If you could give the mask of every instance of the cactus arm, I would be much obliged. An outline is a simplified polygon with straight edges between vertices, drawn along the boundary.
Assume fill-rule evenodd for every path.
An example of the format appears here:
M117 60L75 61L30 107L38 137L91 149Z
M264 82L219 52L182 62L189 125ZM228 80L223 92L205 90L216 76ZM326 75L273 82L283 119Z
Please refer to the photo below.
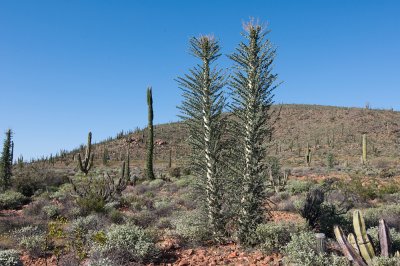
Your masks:
M357 242L359 247L360 253L366 262L369 263L375 255L375 253L371 242L366 232L366 230L365 223L360 211L359 210L355 210L353 214L353 225L355 233L357 238Z
M368 266L363 260L361 256L356 252L352 246L347 240L342 230L339 226L335 226L334 228L334 232L336 239L338 242L342 250L344 255L346 256L348 260L354 263L354 265L359 266Z
M349 243L351 244L355 251L359 254L360 254L359 248L355 237L353 233L350 233L347 238Z
M378 231L379 235L379 239L381 250L381 256L388 257L389 257L390 252L391 248L391 242L389 229L384 219L380 219L379 222L379 227Z

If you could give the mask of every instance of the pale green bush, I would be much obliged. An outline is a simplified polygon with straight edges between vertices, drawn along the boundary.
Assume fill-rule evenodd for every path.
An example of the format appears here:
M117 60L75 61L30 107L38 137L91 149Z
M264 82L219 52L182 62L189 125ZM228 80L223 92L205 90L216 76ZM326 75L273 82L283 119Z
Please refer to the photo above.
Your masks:
M44 255L47 249L47 244L45 235L39 234L41 235L35 235L26 237L22 237L19 242L19 246L26 251L32 256L35 257L39 257Z
M115 263L114 265L133 262L139 262L141 263L150 261L157 256L157 249L152 238L144 229L132 224L127 224L123 225L112 225L107 231L105 236L106 240L104 244L95 244L91 253L96 253L102 258L106 258L110 259Z
M309 181L303 181L294 179L290 179L292 180L289 180L286 186L286 191L287 191L292 195L304 193L309 191L310 187L314 186L313 185L313 182Z
M172 224L175 228L174 233L189 242L198 243L208 240L211 236L207 226L204 220L204 216L199 213L199 212L195 210L193 211L188 211L179 213L172 221Z
M302 231L307 231L307 227L306 223L290 222L279 222L277 223L271 222L269 223L261 224L256 228L256 233L260 246L264 252L269 253L275 252L279 252L281 248L285 246L291 239L291 235L295 233L299 233Z
M384 257L376 257L372 259L371 266L400 266L400 258L396 257L390 257L392 258Z
M291 241L283 248L283 252L286 256L285 259L285 263L290 264L305 266L350 266L350 264L346 258L333 255L322 255L317 253L315 249L316 243L315 233L309 232L301 232L301 233L291 235Z
M27 200L27 198L22 194L21 193L9 190L2 193L0 193L0 209L13 209L18 208L25 204Z
M395 230L394 228L390 228L389 230L392 243L392 249L395 251L400 250L400 233ZM373 242L375 244L374 246L378 247L379 245L378 227L372 227L367 230L367 234L371 237Z
M45 214L46 214L47 218L53 219L57 217L60 213L60 211L59 207L58 207L54 205L47 205L49 206L44 206L42 209Z
M23 266L22 261L21 263L19 252L16 250L11 249L9 250L0 250L0 265L5 266Z

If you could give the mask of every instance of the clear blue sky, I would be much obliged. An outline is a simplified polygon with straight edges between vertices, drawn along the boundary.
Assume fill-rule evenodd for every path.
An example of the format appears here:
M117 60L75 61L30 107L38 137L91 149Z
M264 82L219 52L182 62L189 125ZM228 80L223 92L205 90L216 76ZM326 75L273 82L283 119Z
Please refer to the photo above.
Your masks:
M145 97L146 87L152 84L155 104L155 124L178 120L176 107L181 101L180 92L174 79L185 72L195 62L187 52L188 39L199 34L213 34L220 40L223 54L230 54L241 39L242 23L252 16L269 23L271 31L270 38L277 47L278 53L275 63L275 69L283 83L276 92L276 102L353 106L364 106L367 101L375 108L400 108L400 1L361 0L289 1L268 0L252 1L215 0L181 1L103 1L73 0L63 1L0 0L0 132L2 141L6 128L12 128L15 132L15 157L21 154L27 158L55 153L61 149L72 149L85 141L87 132L92 130L95 142L121 131L145 126L147 114ZM227 67L231 64L224 55L218 64L222 67Z

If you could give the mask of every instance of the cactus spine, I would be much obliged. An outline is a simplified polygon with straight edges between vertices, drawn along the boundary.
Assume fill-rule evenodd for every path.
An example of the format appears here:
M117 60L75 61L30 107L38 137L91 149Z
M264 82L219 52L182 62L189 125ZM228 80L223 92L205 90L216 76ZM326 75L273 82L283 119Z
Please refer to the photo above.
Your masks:
M90 131L88 134L88 139L86 148L85 153L85 157L83 161L82 160L80 153L78 155L78 165L80 170L86 175L87 175L93 165L94 154L92 154L91 139L92 141L92 134Z
M367 162L367 135L364 133L362 136L362 163L365 165Z
M146 168L147 172L147 176L150 180L155 178L153 168L153 162L154 142L153 121L153 106L152 89L150 86L147 90L147 94L148 114L148 132L147 153L147 163Z

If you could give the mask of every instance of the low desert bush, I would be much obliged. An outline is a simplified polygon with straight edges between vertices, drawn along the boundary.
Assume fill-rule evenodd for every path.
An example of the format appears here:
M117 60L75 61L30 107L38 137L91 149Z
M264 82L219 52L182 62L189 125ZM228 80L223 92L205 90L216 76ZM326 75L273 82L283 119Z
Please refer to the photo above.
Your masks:
M305 231L298 234L294 234L291 236L291 240L282 250L285 255L285 265L319 266L351 266L346 257L340 257L333 255L326 255L318 254L315 248L316 246L316 240L315 233Z
M373 266L399 266L400 264L400 258L398 257L374 257L370 265Z
M31 256L36 257L40 257L44 255L47 249L46 233L42 229L37 226L27 226L14 231L12 234L13 236L18 242L19 247L24 250L28 252Z
M391 247L393 251L397 251L400 250L400 233L393 228L389 228L392 246L393 247ZM371 238L373 243L375 244L374 247L378 248L379 246L379 244L378 227L370 227L372 228L368 228L367 233Z
M384 205L374 208L370 208L363 210L363 214L366 226L371 227L378 226L379 220L380 219L385 219L389 227L395 228L396 230L400 231L400 205L396 204L393 204L389 205Z
M279 222L275 223L271 222L269 223L261 224L257 227L256 232L259 244L263 251L267 253L277 252L291 240L291 235L295 233L299 233L302 231L307 231L307 225L303 222Z
M309 190L314 184L313 182L309 181L303 181L294 179L290 179L292 180L289 180L286 186L286 191L287 191L292 195L304 193L309 191Z
M15 209L20 207L27 203L27 199L24 195L19 192L9 190L2 193L0 193L0 210L3 209Z
M10 250L0 250L0 265L5 266L23 266L23 265L20 259L20 255L18 251L13 249L8 249Z
M176 217L172 220L172 224L175 228L174 233L180 237L184 240L190 243L199 243L203 242L207 240L211 237L210 232L204 220L204 216L197 210L187 211L178 213Z
M122 225L112 225L107 231L105 235L106 240L104 244L96 244L93 248L94 257L110 259L115 265L121 265L135 262L142 263L151 261L156 257L158 252L153 239L145 230L132 224L126 224Z

